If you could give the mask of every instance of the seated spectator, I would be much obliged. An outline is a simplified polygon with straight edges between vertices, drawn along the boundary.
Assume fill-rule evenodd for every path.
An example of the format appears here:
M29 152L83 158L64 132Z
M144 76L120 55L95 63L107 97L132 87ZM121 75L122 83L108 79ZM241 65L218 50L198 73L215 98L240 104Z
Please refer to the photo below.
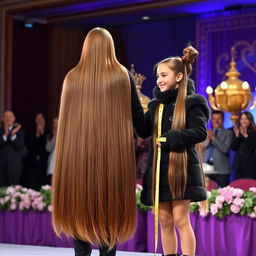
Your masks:
M21 151L24 146L24 132L19 123L15 123L15 116L12 110L6 110L3 114L2 126L0 128L0 186L5 186L16 185L20 184L21 173L22 169L22 156Z
M203 155L203 161L209 165L213 167L214 173L208 175L210 179L214 180L218 185L220 187L226 187L229 183L230 167L229 156L229 152L232 139L232 131L224 129L223 125L224 117L224 113L220 111L213 111L211 120L212 124L212 130L208 130L208 135L205 146L206 147L205 151Z
M233 136L231 148L232 150L236 151L234 160L233 165L235 172L236 179L247 178L251 178L256 179L256 152L255 154L256 148L256 128L255 124L254 119L251 113L246 111L240 114L236 125L233 130L234 131Z

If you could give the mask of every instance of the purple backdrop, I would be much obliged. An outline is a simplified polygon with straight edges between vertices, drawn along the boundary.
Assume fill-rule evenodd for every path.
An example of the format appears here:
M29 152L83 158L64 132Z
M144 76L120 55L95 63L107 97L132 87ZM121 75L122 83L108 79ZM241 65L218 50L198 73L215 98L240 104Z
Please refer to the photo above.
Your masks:
M230 68L229 64L231 59L231 55L230 51L231 47L235 47L237 53L236 54L237 69L241 74L240 79L243 81L248 81L253 92L255 91L256 81L255 83L256 67L256 53L255 49L256 45L256 12L251 10L249 11L232 11L220 13L200 15L197 19L196 25L197 39L197 45L201 56L197 62L197 74L198 92L201 94L206 95L205 88L209 85L215 88L224 80L226 80L225 74ZM227 128L232 126L232 123L229 118L230 114L227 114L225 120L225 125ZM252 112L256 118L256 108Z

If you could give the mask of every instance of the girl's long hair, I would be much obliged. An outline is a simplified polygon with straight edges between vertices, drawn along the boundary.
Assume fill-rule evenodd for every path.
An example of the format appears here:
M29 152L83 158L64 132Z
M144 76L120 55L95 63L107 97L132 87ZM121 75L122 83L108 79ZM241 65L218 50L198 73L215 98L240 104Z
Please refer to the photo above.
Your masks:
M181 72L183 74L183 78L179 84L179 88L174 110L173 119L171 130L181 130L186 129L186 107L187 85L187 79L190 74L192 70L192 64L194 60L198 55L197 50L191 46L184 49L183 53L185 57L173 57L165 59L154 66L157 68L159 65L164 63L168 65L170 69L174 71L176 75ZM187 153L186 149L176 151L171 151L169 155L168 179L169 181L171 194L173 199L181 199L184 194L186 188L187 180ZM152 174L152 188L155 188L155 179L156 153L156 146L154 146L154 154ZM153 138L156 138L158 114L158 107L155 113L155 117L154 134ZM155 144L155 139L152 143Z
M90 31L85 39L80 60L77 66L68 73L64 80L62 92L56 143L55 168L53 178L52 212L54 229L58 236L62 233L68 236L111 248L119 241L125 241L133 234L136 224L135 183L135 167L131 105L131 93L129 77L127 71L116 59L113 40L108 30L97 28Z

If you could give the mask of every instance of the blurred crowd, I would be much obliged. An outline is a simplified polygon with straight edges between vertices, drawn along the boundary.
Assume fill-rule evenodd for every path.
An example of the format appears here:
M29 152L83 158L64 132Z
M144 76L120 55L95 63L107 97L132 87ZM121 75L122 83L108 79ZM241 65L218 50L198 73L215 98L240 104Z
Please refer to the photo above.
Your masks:
M10 110L5 110L2 116L0 127L0 186L20 185L37 190L39 190L43 184L51 184L51 179L54 167L54 151L55 141L58 123L58 117L56 117L52 120L52 124L50 128L46 126L46 120L43 113L36 114L34 126L30 130L25 132L21 124L17 122L14 112Z
M36 114L34 124L31 130L25 132L20 124L16 120L14 112L10 110L5 110L2 116L0 126L0 186L20 185L34 189L39 190L42 185L51 184L51 180L54 168L54 152L56 135L58 123L58 117L53 118L50 129L46 124L46 120L43 113ZM254 119L251 113L246 111L241 113L238 118L237 122L233 128L227 129L223 128L224 118L224 113L220 111L213 111L211 118L211 129L208 130L208 136L202 147L202 156L203 168L206 176L217 183L218 187L224 187L229 184L231 170L235 171L235 179L247 178L256 179L256 128ZM146 169L147 156L149 140L143 140L135 136L135 143L137 166L137 179L141 179Z

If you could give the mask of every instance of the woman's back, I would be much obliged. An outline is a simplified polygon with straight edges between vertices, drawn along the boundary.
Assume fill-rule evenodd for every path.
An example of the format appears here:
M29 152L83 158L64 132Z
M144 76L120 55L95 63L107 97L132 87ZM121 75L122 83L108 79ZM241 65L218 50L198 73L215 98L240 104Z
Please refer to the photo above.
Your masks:
M92 29L86 37L80 61L76 67L68 73L64 81L60 107L59 124L57 135L55 168L53 182L53 225L57 234L64 233L69 236L75 237L93 243L103 244L113 247L116 242L127 240L134 230L135 226L135 170L131 102L131 88L128 74L124 67L116 60L112 37L105 29Z

